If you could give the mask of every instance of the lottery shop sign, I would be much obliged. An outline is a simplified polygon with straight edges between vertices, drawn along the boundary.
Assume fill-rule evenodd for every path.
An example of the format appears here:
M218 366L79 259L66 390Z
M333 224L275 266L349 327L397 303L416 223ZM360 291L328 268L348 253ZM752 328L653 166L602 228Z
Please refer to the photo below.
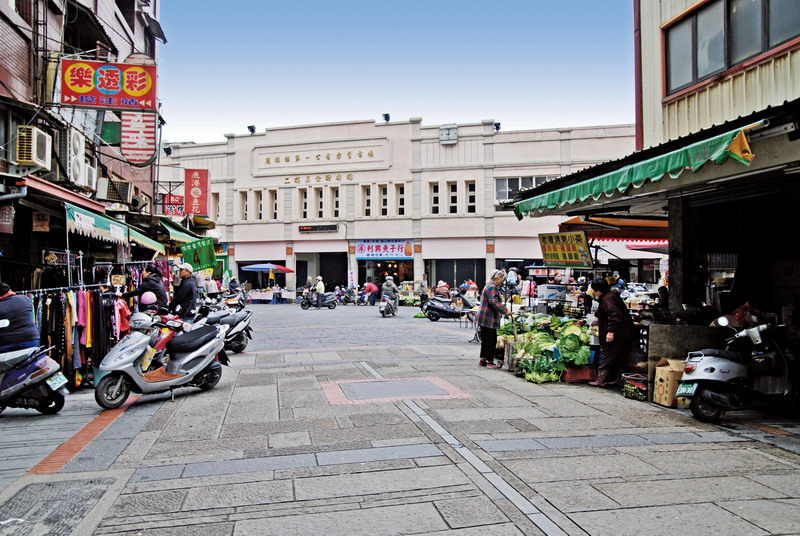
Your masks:
M171 216L183 216L184 196L167 194L163 196L163 214Z
M60 83L61 95L61 104L82 107L124 110L140 110L157 111L156 93L156 79L157 67L153 65L61 59Z
M539 240L544 262L549 267L593 268L591 253L586 239L585 232L581 232L559 233L539 234Z

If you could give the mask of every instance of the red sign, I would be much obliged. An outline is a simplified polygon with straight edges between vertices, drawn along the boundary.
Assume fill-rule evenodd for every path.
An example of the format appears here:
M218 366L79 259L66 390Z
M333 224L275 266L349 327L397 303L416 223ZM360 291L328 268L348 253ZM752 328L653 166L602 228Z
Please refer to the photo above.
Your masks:
M145 65L61 59L61 103L65 105L94 108L157 111L156 92L156 77L157 67L153 65Z
M184 196L172 195L167 194L163 196L163 214L171 216L182 216L183 212Z
M184 214L202 215L206 217L209 213L208 201L209 179L209 174L208 170L191 169L185 169L185 179L184 192L186 200L184 207Z
M156 151L156 114L136 112L123 112L121 128L121 152L128 162L134 164L147 164L154 158Z

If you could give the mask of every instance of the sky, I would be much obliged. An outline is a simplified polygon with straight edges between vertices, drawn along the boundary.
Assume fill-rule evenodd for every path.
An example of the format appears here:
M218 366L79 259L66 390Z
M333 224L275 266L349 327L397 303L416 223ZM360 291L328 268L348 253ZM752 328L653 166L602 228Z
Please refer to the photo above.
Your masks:
M258 131L273 127L359 120L382 121L382 114L389 113L393 122L421 116L423 125L478 122L488 118L500 123L503 131L542 128L634 123L632 0L500 0L477 2L469 0L327 1L295 0L163 0L159 19L169 42L159 48L159 95L165 120L164 141L223 142L225 133L246 134L248 125L255 125Z

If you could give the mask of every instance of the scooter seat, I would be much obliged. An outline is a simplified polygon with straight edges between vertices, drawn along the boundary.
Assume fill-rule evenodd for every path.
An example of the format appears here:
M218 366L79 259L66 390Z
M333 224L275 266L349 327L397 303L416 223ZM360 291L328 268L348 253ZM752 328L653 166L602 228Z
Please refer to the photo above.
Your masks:
M223 325L227 325L232 328L243 320L249 315L249 311L241 311L243 312L233 313L226 317L222 319L220 323Z
M218 323L223 319L231 315L231 311L218 311L209 313L207 317L207 323L210 325Z
M167 345L167 352L172 355L179 353L186 353L199 348L211 341L217 336L218 331L215 326L202 326L192 331L175 336Z
M13 368L13 367L29 358L34 353L40 348L36 347L33 347L20 350L4 353L0 357L0 372L4 372Z
M740 363L746 363L749 356L740 354L740 353L727 350L717 349L704 349L694 352L690 352L689 357L701 355L708 356L719 357Z

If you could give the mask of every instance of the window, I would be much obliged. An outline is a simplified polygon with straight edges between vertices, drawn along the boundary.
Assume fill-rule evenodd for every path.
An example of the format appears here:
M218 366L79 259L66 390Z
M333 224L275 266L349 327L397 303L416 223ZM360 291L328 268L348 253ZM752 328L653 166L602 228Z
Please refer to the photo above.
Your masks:
M405 215L405 185L396 185L396 191L397 215L401 216Z
M430 194L431 200L431 214L439 214L439 204L440 206L439 197L439 183L431 183L430 188L431 196Z
M333 211L333 218L339 218L340 214L340 187L331 187L331 195Z
M528 189L534 187L534 177L516 177L512 178L499 178L495 180L496 188L496 200L502 202L512 200L521 187L523 189Z
M364 216L371 216L371 186L363 186L362 189L363 208L363 212Z
M800 36L800 11L795 0L714 0L689 14L665 30L667 93L674 93L702 80L724 71Z
M240 203L240 219L244 221L248 220L248 202L247 204L248 198L247 191L239 191Z
M467 181L466 184L467 196L466 209L467 213L471 213L472 214L476 213L476 181Z
M382 216L388 216L388 186L384 185L379 185L380 199L380 208Z
M269 219L276 220L278 219L278 194L277 190L272 189L267 191L267 198Z
M458 184L455 182L447 182L448 196L448 213L453 214L458 213Z
M263 220L263 206L262 208L263 190L255 190L254 195L254 203L256 219L259 220Z
M308 190L305 188L303 188L299 191L300 195L300 203L301 211L300 215L301 219L308 219Z
M220 193L211 193L211 219L216 221L220 220Z
M323 199L323 193L322 188L314 188L314 202L316 209L316 217L321 220L324 216L323 207L324 206Z

